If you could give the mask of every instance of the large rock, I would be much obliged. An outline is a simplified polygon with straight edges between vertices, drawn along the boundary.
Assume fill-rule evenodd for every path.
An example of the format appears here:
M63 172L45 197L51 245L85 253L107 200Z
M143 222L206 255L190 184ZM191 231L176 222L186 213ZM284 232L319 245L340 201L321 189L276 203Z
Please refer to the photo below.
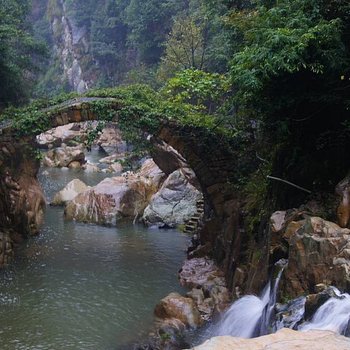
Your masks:
M155 137L151 137L151 142L153 146L152 151L152 157L161 170L167 175L169 175L178 169L188 167L186 160L174 148L163 141Z
M63 143L69 145L74 145L78 143L81 143L85 141L87 137L86 129L82 122L81 124L78 123L71 123L66 125L65 125L54 128L41 134L37 136L36 140L39 145L44 148L55 147L59 147Z
M95 142L95 144L99 145L106 153L111 154L121 154L125 153L128 149L127 144L122 138L121 132L118 127L114 124L109 124L103 129L101 134Z
M208 340L203 344L192 349L197 350L282 350L346 350L350 349L350 339L341 336L329 331L319 331L315 330L306 332L300 332L288 329L280 329L277 333L251 339L246 339L227 336L215 337Z
M44 157L43 161L43 165L49 167L69 167L70 163L77 162L81 164L85 163L85 155L82 146L71 147L64 145L61 147L54 149L48 151Z
M168 176L158 193L155 194L150 203L144 211L143 220L148 225L166 225L170 227L173 227L177 225L183 224L193 216L197 211L196 205L198 200L201 199L201 193L192 185L184 174L182 170L177 170Z
M322 219L318 217L311 217L297 222L291 222L286 229L285 236L289 243L289 260L288 265L284 272L283 283L286 294L290 296L297 296L306 293L314 293L316 285L322 283L328 285L333 285L344 291L350 291L350 230L341 228L334 223Z
M144 209L147 205L152 195L156 192L157 188L150 179L131 173L127 173L122 176L105 179L96 186L78 195L71 201L67 205L65 209L65 214L67 219L72 219L83 222L87 222L105 225L116 225L118 221L124 218L134 219L142 215Z
M161 300L159 304L156 305L154 313L157 318L163 320L172 321L173 319L175 325L179 320L185 327L189 327L196 328L201 324L201 320L200 315L193 300L189 298L184 297L177 293L171 293Z
M226 287L226 283L223 272L221 271L213 261L207 258L195 258L186 260L179 273L179 278L182 285L193 289L186 295L193 299L198 309L203 320L208 321L212 316L215 310L221 312L229 305L230 299L230 295L228 290Z
M52 202L51 201L51 205L64 205L69 201L73 200L78 194L83 192L89 189L91 187L89 187L79 179L75 179L70 182L60 191L55 195Z
M158 188L159 188L164 181L166 177L164 173L158 166L154 161L153 159L148 159L143 162L143 163L138 173L140 176L145 178L151 180L154 185Z

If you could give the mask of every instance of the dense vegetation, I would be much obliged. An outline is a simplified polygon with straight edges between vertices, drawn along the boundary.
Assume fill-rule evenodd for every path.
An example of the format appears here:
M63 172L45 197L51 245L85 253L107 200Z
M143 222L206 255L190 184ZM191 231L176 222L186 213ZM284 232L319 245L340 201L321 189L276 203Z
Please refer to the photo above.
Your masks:
M30 89L29 87L33 80L33 72L36 71L38 64L36 56L44 53L44 47L33 39L27 17L29 9L29 2L16 0L0 0L0 83L0 109L9 104L23 101L28 97Z
M350 6L348 0L245 0L192 0L188 1L132 0L74 1L64 0L66 13L75 20L75 25L86 30L89 41L89 51L79 53L96 87L108 87L129 83L147 83L155 89L140 87L103 91L104 95L116 95L135 90L134 99L125 96L130 114L146 115L148 122L159 117L178 118L180 122L208 126L212 133L223 132L230 137L232 146L240 153L239 178L249 191L265 196L267 190L266 173L292 181L313 191L324 190L331 191L336 183L350 168L348 153L350 136L349 108L350 102ZM2 0L0 24L1 43L0 74L2 78L1 104L20 101L25 90L29 96L30 89L19 88L35 60L28 61L33 51L26 51L35 46L23 19L29 8L17 5L22 2ZM45 41L52 50L55 33L50 32L50 22L62 8L61 2L54 0L47 1L35 0L32 18L35 36ZM69 91L70 87L59 81L62 69L56 57L52 52L50 67L40 79L39 92ZM274 187L276 204L287 206L296 204L306 197L304 193L282 184ZM29 107L35 110L46 104L41 102ZM263 203L255 198L252 202ZM142 90L142 96L136 94Z

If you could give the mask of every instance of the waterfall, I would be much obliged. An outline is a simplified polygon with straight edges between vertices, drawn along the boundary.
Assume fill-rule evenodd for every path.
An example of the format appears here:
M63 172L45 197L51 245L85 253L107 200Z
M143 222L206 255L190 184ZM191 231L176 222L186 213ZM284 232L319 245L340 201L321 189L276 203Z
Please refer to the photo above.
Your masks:
M278 287L282 274L283 270L286 265L287 261L282 259L275 265L279 267L279 271L277 277L274 281L269 281L259 297L252 295L248 295L241 298L234 302L228 310L224 314L222 318L217 325L213 325L209 332L213 336L224 335L228 335L246 338L249 338L269 333L273 311L275 306Z
M350 327L350 295L346 293L341 294L339 290L334 287L333 288L336 294L336 297L332 297L319 308L314 315L310 322L305 322L304 324L300 325L298 329L302 331L306 331L312 329L326 330L330 330L344 335L349 335Z

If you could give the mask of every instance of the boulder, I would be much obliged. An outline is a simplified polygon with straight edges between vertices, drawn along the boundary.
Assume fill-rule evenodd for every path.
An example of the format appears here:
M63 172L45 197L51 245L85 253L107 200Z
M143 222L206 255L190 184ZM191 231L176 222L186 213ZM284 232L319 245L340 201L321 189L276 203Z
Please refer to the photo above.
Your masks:
M289 246L289 262L284 272L283 283L286 294L292 296L297 296L306 293L314 293L318 284L333 285L342 290L350 291L350 230L341 228L337 224L322 219L318 217L310 217L306 219L298 222L291 222L286 229Z
M112 163L108 168L110 171L116 173L121 174L123 171L123 167L121 163L117 162L116 163Z
M70 147L63 144L62 147L57 148L49 150L44 157L43 161L43 165L49 167L68 167L73 162L77 162L80 164L85 164L85 157L82 145L80 146Z
M105 225L116 225L118 221L124 218L129 219L133 219L141 216L151 197L157 189L151 180L132 173L125 173L123 176L107 178L94 187L78 195L71 201L67 205L65 209L65 214L67 219L72 219L83 222L87 222Z
M166 179L159 191L155 194L150 203L144 211L143 220L147 225L156 225L174 227L174 226L183 224L193 216L197 211L197 201L201 198L201 194L188 180L182 170L176 170Z
M101 134L95 142L95 144L99 145L106 153L111 154L124 154L127 150L127 144L122 138L121 132L116 125L111 123L103 129Z
M284 328L280 330L276 333L256 338L248 339L226 336L211 338L201 345L191 348L194 350L282 350L309 350L313 349L322 350L346 350L350 349L350 339L336 334L330 331L324 331L314 330L306 332L300 332Z
M79 179L75 179L70 182L60 191L55 195L52 202L51 201L51 205L64 205L69 201L73 200L78 194L83 192L89 189L91 187L89 187Z
M81 124L74 123L69 124L57 127L50 130L37 136L36 140L39 145L44 148L55 147L59 147L62 143L73 146L79 142L82 143L86 138L86 134L85 129Z
M158 166L154 161L153 159L148 159L143 162L143 163L139 171L138 172L139 175L148 179L151 180L154 185L159 189L161 185L164 181L166 177L164 173Z
M92 173L96 173L101 172L101 169L97 166L95 164L87 163L82 166L82 168L86 171L84 172Z
M201 325L201 320L200 315L193 300L189 298L184 297L177 293L171 293L164 298L156 305L154 313L157 318L163 320L176 320L180 321L185 327L190 327L195 328ZM177 323L176 321L173 322Z

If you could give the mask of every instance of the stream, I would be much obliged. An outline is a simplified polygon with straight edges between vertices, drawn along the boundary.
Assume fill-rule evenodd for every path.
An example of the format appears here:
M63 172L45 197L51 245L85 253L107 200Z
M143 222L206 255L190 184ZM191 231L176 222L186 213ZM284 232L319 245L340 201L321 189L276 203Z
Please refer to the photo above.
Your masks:
M17 249L15 261L7 268L1 271L0 298L0 341L2 350L37 350L42 349L107 350L129 349L132 343L147 336L153 325L153 309L160 299L173 291L184 292L178 283L177 272L185 258L185 250L188 244L188 237L175 230L148 229L140 225L122 224L117 227L104 227L65 221L63 217L63 209L47 206L45 221L40 235L25 242ZM48 202L54 194L74 178L79 178L89 185L94 185L107 176L102 173L87 173L79 170L57 169L41 169L39 177ZM90 161L99 156L95 151L89 155Z

